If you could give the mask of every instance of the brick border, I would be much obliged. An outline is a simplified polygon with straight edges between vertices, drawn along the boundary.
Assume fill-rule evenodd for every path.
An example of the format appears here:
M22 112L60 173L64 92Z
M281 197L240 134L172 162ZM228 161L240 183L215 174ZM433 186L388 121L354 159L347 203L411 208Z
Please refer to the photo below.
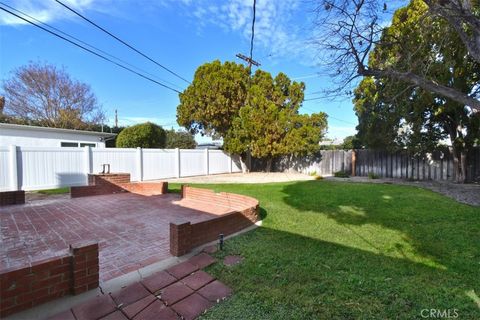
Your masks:
M114 174L89 174L88 177L89 186L70 187L70 192L71 198L85 197L90 196L113 194L125 192L138 194L147 196L164 194L168 192L168 182L162 182L157 183L149 182L151 183L140 182L134 183L130 182L130 173L118 173Z
M189 221L179 221L170 223L170 253L175 256L180 256L189 252L194 248L201 245L218 239L219 234L229 235L242 230L252 225L259 220L259 202L254 198L236 194L223 192L219 193L207 189L193 188L188 186L182 185L181 192L182 198L186 198L208 203L213 203L218 206L224 206L232 209L232 212L204 221L196 223L192 223Z
M10 191L0 192L0 206L4 206L18 204L24 204L25 202L25 191L21 190L17 190L19 191Z
M5 317L9 315L44 303L64 296L70 294L78 294L99 287L98 243L94 242L83 242L70 245L70 253L65 255L55 257L31 263L30 266L22 268L12 268L4 270L0 273L0 318Z

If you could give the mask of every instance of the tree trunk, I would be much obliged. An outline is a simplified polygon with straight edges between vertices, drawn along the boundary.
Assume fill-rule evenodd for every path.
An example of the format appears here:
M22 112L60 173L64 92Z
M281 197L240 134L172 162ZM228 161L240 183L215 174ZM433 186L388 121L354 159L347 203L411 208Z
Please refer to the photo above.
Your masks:
M250 169L251 163L250 158L248 150L247 152L240 155L240 161L242 172L243 173L249 173L250 171Z
M273 159L274 158L268 158L266 162L266 169L265 167L266 172L271 172L272 165Z
M459 151L457 148L453 147L453 161L455 176L455 182L460 183L465 183L466 175L466 152L462 150L463 151Z

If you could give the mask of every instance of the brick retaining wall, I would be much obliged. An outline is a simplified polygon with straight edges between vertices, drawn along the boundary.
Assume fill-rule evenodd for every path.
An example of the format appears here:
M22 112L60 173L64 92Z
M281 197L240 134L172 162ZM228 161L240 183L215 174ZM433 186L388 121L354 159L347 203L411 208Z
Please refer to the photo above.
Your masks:
M71 245L69 254L63 255L32 263L29 267L8 269L0 272L0 318L5 317L9 315L44 303L64 296L70 294L78 294L99 287L98 243L88 242Z
M259 205L258 200L251 197L226 192L216 193L211 190L182 186L181 197L209 203L219 206L224 206L232 209L234 211L205 221L196 223L192 223L188 221L170 222L170 251L172 255L177 256L183 255L191 251L192 249L201 245L218 239L219 234L229 235L242 230L254 224L259 218L258 211Z
M72 198L101 195L112 194L126 192L134 193L144 195L157 195L166 193L168 189L168 182L151 183L153 182L147 183L143 182L133 183L130 182L130 174L126 173L118 173L114 174L89 174L88 176L89 186L70 187L70 193Z
M21 190L17 191L10 191L0 192L0 206L12 205L17 204L24 204L25 202L25 191Z

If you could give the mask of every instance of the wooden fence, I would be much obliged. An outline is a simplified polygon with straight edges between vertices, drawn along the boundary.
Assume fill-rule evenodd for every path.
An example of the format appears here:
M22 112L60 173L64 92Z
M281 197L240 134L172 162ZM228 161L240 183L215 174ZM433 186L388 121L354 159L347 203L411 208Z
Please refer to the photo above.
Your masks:
M372 150L356 150L355 175L360 176L367 176L371 173L381 177L420 180L447 180L454 181L456 173L454 169L454 163L452 153L439 151L419 156L413 156L407 152L402 151L394 153L389 153L384 151ZM467 155L466 178L467 181L480 181L480 148L475 148Z
M389 153L385 151L373 150L355 150L354 176L368 176L370 172L380 177L419 180L455 180L455 173L452 152L443 152L439 151L419 156L414 156L405 151L393 153ZM332 175L338 171L344 171L353 176L352 167L352 159L353 151L335 150L327 150L313 156L293 158L287 157L277 159L274 165L275 171L282 171L291 170L308 174L315 172L316 174L325 176ZM467 166L466 181L480 181L480 147L476 147L467 156Z

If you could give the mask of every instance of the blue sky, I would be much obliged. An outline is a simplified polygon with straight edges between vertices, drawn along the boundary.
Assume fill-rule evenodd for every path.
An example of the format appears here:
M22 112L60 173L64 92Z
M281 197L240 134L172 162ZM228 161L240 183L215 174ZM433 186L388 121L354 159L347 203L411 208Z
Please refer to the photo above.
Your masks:
M197 67L203 63L217 59L239 61L235 56L239 52L248 56L252 14L252 0L144 0L140 1L118 0L63 0L68 4L110 31L187 79L191 80ZM0 12L0 79L8 79L12 70L31 61L46 62L65 67L72 77L91 85L112 124L114 109L118 110L120 125L128 125L151 120L167 128L178 128L175 116L179 100L177 94L136 76L50 35L7 14ZM311 3L303 0L258 0L254 58L262 64L261 68L274 74L282 71L292 79L306 83L306 99L319 97L312 93L332 87L331 80L319 64L318 58L319 52L311 43L313 37ZM181 91L186 87L186 83L166 72L66 10L53 0L2 0L3 2L112 54L156 76L159 81L172 83ZM355 133L356 118L350 98L336 100L326 99L305 101L301 113L324 111L330 116L328 138L341 138ZM208 139L197 136L197 141L207 141Z

